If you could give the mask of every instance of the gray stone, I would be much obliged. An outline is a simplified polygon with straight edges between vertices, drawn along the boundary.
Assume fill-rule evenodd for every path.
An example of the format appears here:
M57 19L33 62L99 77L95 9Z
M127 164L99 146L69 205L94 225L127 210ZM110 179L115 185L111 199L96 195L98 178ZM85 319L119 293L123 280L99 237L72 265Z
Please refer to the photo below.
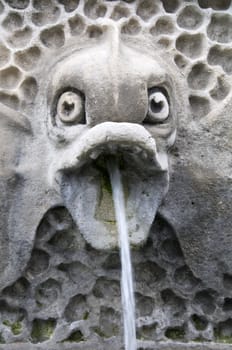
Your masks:
M108 157L117 159L122 174L134 272L138 349L232 349L232 249L231 220L232 198L231 57L232 53L230 24L232 20L229 1L200 1L191 3L182 1L109 1L105 0L55 1L22 1L0 1L1 30L0 57L0 349L123 349L123 327L121 318L120 269L117 230L107 166Z

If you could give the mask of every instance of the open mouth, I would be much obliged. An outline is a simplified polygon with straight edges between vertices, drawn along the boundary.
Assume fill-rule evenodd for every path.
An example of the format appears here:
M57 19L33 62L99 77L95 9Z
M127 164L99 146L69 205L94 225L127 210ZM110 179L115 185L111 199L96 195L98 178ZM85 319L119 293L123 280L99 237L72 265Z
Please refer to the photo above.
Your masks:
M140 245L145 242L151 225L158 207L167 190L168 176L167 164L158 155L155 142L151 135L141 126L136 124L122 123L115 125L117 123L105 123L92 128L79 142L79 146L76 150L75 157L69 155L63 167L59 170L61 193L65 204L86 240L94 247L98 249L106 249L118 246L118 237L112 195L111 185L107 168L107 162L109 158L117 159L121 174L124 192L126 213L131 244Z

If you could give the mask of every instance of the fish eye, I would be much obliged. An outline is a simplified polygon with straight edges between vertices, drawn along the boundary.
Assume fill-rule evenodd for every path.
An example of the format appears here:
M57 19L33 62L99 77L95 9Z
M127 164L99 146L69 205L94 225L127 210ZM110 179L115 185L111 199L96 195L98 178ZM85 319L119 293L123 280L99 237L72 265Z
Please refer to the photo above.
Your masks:
M83 123L85 122L84 117L84 99L82 95L82 94L77 91L67 91L62 93L58 100L57 105L57 116L60 120L61 121L66 124L71 124Z
M167 96L164 91L165 90L160 88L156 87L158 88L153 88L148 91L148 110L147 115L144 121L146 123L154 124L156 123L165 121L169 116L169 102Z

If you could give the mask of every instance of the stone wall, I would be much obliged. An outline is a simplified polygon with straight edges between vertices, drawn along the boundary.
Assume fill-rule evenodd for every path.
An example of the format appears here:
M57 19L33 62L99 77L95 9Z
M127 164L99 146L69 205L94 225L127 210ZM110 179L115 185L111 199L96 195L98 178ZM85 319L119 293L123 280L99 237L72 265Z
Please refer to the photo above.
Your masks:
M232 129L231 124L232 102L232 5L230 0L200 0L196 1L166 0L109 1L104 0L0 0L0 199L0 349L123 349L123 332L120 289L120 260L111 189L105 165L105 157L114 155L120 158L120 167L123 177L132 252L135 286L138 349L232 349L232 221L231 217L232 179Z

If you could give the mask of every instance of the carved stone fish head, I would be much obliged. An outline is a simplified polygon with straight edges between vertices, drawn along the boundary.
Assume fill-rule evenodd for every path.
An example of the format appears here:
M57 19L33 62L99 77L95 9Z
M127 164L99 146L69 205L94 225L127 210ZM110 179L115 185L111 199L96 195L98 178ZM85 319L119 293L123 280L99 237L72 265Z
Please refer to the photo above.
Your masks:
M126 202L126 212L131 244L137 246L145 242L158 209L168 190L169 178L168 151L175 141L177 124L177 118L186 113L185 90L183 79L176 79L178 71L168 58L163 59L158 49L146 34L135 38L126 35L122 37L115 22L101 23L103 34L100 38L87 39L81 37L72 41L63 48L48 54L45 60L35 70L35 76L40 89L32 110L26 118L8 108L1 109L2 155L2 166L0 180L2 205L0 212L2 229L0 251L2 259L0 269L0 289L12 282L25 268L29 260L38 226L45 213L51 208L62 205L68 209L81 234L90 245L97 249L111 249L118 246L118 237L109 178L106 167L107 157L115 157L118 161L122 177Z
M122 39L115 24L103 25L105 31L102 39L91 44L83 43L77 47L72 46L71 51L67 53L54 65L49 73L49 83L47 87L47 121L48 135L52 143L49 171L50 181L56 188L84 237L89 244L98 249L106 249L116 247L118 243L117 230L114 212L109 178L106 163L109 157L117 157L120 167L126 200L126 211L131 244L140 245L145 242L158 208L168 189L169 175L167 150L173 145L176 135L176 115L180 109L185 110L183 100L183 91L174 83L172 67L163 62L157 51L146 42L130 39Z

